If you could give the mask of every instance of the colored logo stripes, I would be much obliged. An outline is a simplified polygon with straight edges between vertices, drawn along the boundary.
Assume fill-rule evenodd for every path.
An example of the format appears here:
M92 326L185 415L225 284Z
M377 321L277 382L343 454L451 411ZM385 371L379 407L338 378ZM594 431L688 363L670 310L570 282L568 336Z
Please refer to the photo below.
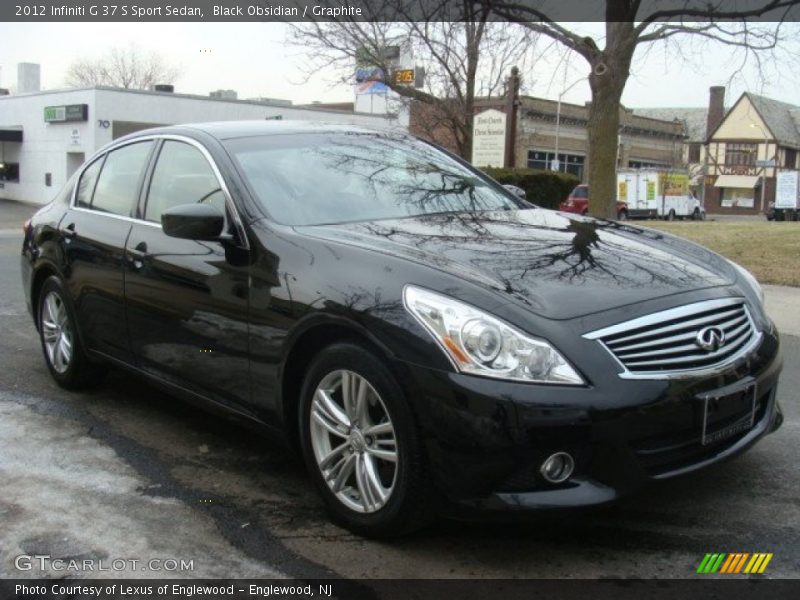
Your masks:
M773 553L707 553L696 570L697 574L756 574L764 573L767 566L773 557Z

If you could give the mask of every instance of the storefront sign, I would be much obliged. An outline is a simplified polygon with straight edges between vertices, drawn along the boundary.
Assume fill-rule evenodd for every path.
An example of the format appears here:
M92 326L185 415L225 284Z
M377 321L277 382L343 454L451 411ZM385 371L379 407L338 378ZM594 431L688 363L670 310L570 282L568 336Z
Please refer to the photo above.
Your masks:
M505 162L506 128L506 114L493 108L475 115L473 125L472 156L472 164L479 167L490 166L503 167Z
M44 121L48 123L71 122L84 122L88 120L88 104L78 104L76 105L69 105L45 107L44 112Z

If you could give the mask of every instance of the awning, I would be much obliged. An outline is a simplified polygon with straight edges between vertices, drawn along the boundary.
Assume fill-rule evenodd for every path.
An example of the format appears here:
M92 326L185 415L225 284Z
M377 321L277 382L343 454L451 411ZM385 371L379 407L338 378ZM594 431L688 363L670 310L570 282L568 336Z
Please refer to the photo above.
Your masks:
M739 175L719 175L714 185L715 187L728 188L746 188L753 189L759 180L759 176Z
M0 142L23 142L23 132L21 127L14 126L10 127L6 126L0 126Z

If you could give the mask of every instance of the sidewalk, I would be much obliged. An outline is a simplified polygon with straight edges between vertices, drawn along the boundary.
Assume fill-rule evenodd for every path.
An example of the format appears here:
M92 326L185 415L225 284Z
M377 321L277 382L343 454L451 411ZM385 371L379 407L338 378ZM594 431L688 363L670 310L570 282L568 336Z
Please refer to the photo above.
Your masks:
M765 296L765 302L768 315L774 320L780 333L784 335L800 336L800 288L772 285L763 285Z

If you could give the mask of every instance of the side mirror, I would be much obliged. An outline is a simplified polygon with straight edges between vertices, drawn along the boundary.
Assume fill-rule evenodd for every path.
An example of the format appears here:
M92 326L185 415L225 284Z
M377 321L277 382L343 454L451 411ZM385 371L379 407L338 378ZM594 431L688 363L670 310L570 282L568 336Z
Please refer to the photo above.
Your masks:
M523 200L527 200L525 190L517 186L510 184L503 184L504 188Z
M193 204L185 204L172 207L162 213L161 220L163 230L166 235L177 238L204 241L216 241L222 236L226 217L216 207L206 204Z

